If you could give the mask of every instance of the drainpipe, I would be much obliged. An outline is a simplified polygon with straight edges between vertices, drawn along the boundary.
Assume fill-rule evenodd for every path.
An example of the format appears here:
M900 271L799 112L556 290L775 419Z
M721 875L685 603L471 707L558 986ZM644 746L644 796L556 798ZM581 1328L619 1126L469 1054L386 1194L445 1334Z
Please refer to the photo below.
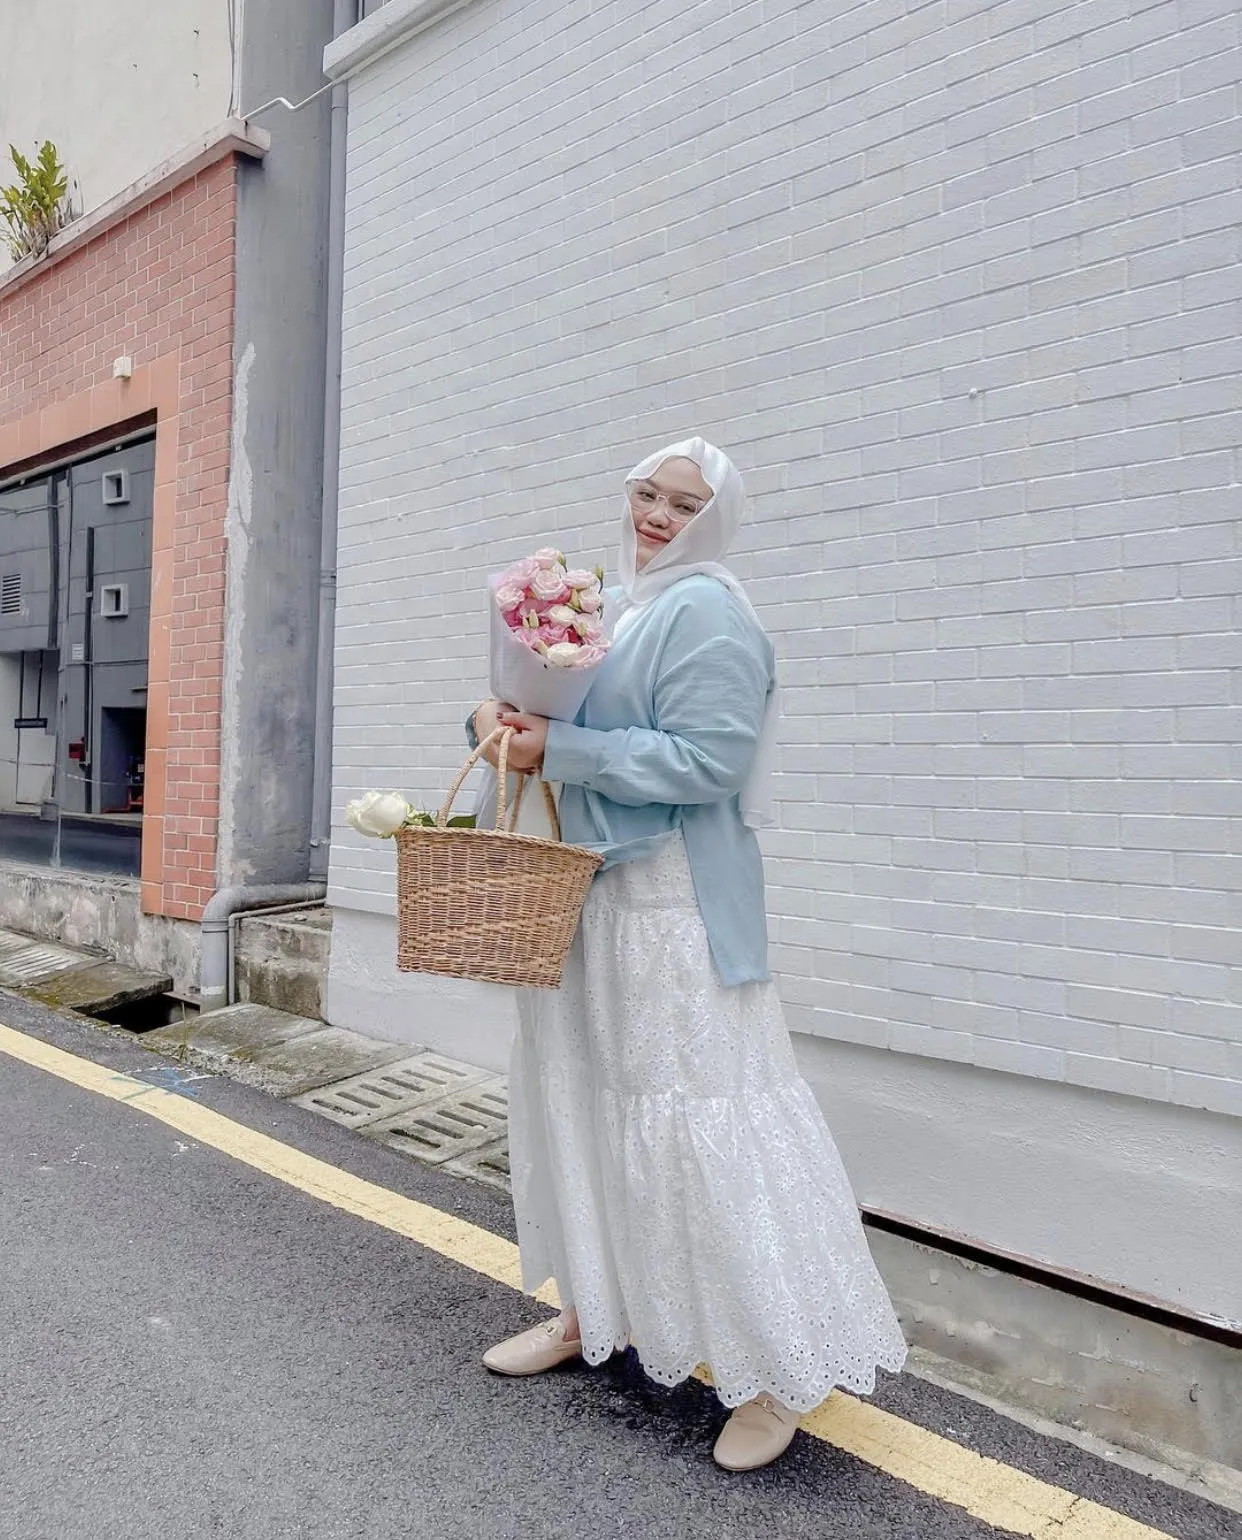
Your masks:
M313 786L309 870L311 878L327 878L331 833L334 640L335 631L341 380L341 330L342 326L348 84L342 81L332 87L330 129L325 397L324 401L320 576L319 580ZM334 0L333 35L337 38L360 20L360 0Z
M308 883L258 884L219 889L206 904L201 922L200 1009L205 1013L228 1005L232 992L230 945L231 916L244 911L280 905L324 900L331 824L332 732L332 676L336 580L337 504L340 422L341 333L343 277L347 84L340 82L332 87L330 129L328 257L326 284L326 369L323 426L323 472L312 817ZM339 36L360 20L360 0L334 0L333 36Z
M231 992L229 941L231 916L240 912L274 906L313 902L324 898L326 890L324 882L311 882L296 884L273 884L238 886L218 890L207 903L201 921L201 954L199 1003L202 1014L223 1008L229 1003Z

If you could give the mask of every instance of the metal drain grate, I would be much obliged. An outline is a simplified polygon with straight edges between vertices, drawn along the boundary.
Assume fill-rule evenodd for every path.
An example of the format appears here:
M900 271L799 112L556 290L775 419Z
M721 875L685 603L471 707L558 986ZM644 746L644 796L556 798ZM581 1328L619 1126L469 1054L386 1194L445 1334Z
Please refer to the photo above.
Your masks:
M362 1127L457 1095L487 1078L487 1071L425 1051L372 1072L361 1074L293 1098L294 1102L345 1126Z
M496 1143L482 1147L445 1163L443 1169L487 1184L507 1193L511 1191L511 1176L508 1143L506 1138Z
M44 944L12 932L0 932L0 985L16 988L35 982L50 975L87 964L95 960L54 944Z
M507 1128L507 1085L503 1077L492 1077L459 1094L373 1122L365 1128L367 1136L410 1154L430 1164L440 1165L486 1146L498 1145L503 1139Z
M441 1169L476 1180L506 1192L510 1191L507 1078L430 1052L422 1052L373 1072L358 1075L295 1097L290 1100L339 1124L358 1129L368 1137Z

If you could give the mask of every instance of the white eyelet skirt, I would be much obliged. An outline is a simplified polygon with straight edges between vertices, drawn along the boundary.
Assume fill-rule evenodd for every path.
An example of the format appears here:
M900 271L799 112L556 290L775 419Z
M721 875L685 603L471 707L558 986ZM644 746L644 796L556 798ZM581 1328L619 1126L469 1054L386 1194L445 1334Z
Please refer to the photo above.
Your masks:
M522 991L510 1084L511 1163L524 1286L532 1291L554 1277L563 1300L578 1309L586 1361L596 1365L632 1341L650 1378L672 1386L707 1364L721 1401L731 1408L765 1391L799 1412L811 1411L838 1385L863 1394L874 1390L876 1366L898 1371L907 1353L900 1327L870 1254L847 1175L814 1096L797 1070L777 993L770 983L723 988L713 967L683 841L678 837L651 859L607 870L593 885L559 991Z

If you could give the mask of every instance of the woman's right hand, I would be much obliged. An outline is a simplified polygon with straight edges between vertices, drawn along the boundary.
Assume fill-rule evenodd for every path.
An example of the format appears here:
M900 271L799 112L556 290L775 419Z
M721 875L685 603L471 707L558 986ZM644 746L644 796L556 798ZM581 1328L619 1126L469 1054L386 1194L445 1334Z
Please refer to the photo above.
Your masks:
M500 725L499 718L501 713L514 710L505 703L493 699L489 699L480 704L474 714L474 729L478 742L482 743L493 734ZM483 756L487 762L495 768L498 764L499 740L486 749Z

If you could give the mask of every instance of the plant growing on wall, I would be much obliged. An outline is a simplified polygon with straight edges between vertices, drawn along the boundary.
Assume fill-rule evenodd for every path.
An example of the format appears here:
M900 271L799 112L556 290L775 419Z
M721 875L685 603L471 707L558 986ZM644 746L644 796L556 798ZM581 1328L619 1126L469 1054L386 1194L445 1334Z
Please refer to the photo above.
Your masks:
M6 243L15 262L31 255L42 255L52 238L72 220L73 216L68 173L53 142L45 140L33 162L10 144L11 160L18 174L17 181L0 189L0 217L7 228Z

